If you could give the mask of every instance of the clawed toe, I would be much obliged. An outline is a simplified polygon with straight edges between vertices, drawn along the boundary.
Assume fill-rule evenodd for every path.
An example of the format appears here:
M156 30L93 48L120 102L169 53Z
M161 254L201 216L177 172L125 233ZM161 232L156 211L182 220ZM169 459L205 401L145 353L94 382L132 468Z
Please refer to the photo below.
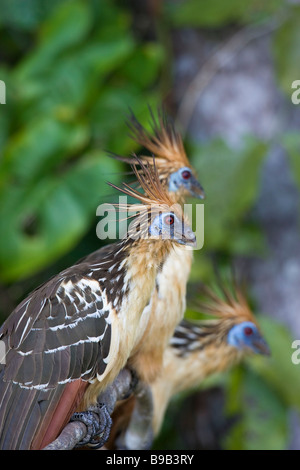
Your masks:
M74 413L69 421L81 421L86 425L87 429L87 433L84 439L77 444L77 446L83 446L88 445L94 448L99 448L103 446L109 437L111 428L112 422L110 415L107 409L105 404L97 404L90 407L87 411Z

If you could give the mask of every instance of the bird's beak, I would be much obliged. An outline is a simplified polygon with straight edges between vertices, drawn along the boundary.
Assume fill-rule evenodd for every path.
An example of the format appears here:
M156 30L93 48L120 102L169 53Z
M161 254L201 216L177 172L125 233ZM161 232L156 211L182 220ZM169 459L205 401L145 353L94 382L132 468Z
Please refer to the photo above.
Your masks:
M254 351L258 354L269 356L271 355L271 352L269 347L266 341L261 337L254 340L253 340L252 344Z
M187 227L185 227L183 232L181 236L178 240L179 243L185 245L185 246L189 246L193 248L196 248L197 246L197 242L196 237L194 233L191 228Z
M192 175L190 182L190 187L189 189L192 196L201 199L205 199L205 194L204 190L202 186L197 179L193 176Z
M184 244L187 246L191 246L189 247L196 248L197 246L197 241L195 236L192 238L184 238Z

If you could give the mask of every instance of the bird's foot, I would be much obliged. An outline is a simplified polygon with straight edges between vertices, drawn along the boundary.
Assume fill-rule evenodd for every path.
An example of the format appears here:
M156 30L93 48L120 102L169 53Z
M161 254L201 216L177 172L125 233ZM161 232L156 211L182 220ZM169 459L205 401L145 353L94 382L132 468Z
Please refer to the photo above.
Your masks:
M88 445L96 449L101 447L105 444L109 437L112 424L112 420L105 404L97 404L89 407L88 411L80 412L75 412L71 417L70 421L78 421L82 422L86 425L87 429L87 433L84 439L79 442L76 446L83 446Z

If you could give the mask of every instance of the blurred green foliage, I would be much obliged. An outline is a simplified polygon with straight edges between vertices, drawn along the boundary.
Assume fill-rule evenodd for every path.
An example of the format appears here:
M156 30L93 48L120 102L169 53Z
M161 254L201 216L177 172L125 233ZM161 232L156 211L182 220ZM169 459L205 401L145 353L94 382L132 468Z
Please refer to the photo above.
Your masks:
M0 53L0 77L7 85L7 104L0 106L0 251L1 308L3 317L9 313L8 309L43 279L101 245L95 234L96 206L114 196L106 184L106 180L120 181L122 165L106 156L107 150L125 155L139 150L129 138L125 122L129 106L144 125L148 122L148 104L155 108L163 99L163 87L172 55L166 37L176 28L198 27L214 30L234 24L253 25L275 20L278 24L273 42L275 78L284 93L290 97L292 80L299 79L299 52L300 8L281 0L211 0L165 1L152 23L158 27L151 37L134 26L135 16L134 3L102 0L26 0L0 0L0 40L5 46ZM266 255L265 240L251 213L259 187L259 171L272 142L262 142L249 135L242 150L234 152L218 139L199 146L189 142L191 158L208 195L205 204L205 248L196 254L191 280L212 280L210 254L219 254L226 268L234 255ZM266 317L260 317L261 323L273 354L271 359L253 358L227 374L211 379L204 385L221 384L227 393L227 414L239 414L240 419L228 434L223 446L232 449L284 449L288 441L288 415L290 408L300 410L299 370L291 362L291 339L285 328ZM286 132L277 138L287 150L296 181L300 188L299 135ZM182 445L174 434L174 415L169 413L157 447ZM183 397L176 397L176 405L180 404ZM167 83L168 91L172 89L172 83ZM196 315L190 311L186 314L191 317Z
M131 31L129 13L110 2L65 1L44 8L36 2L32 2L32 17L24 16L20 2L15 2L6 8L8 1L1 6L6 12L2 21L2 31L9 31L13 37L17 28L34 31L34 42L30 48L24 51L15 65L6 64L2 67L8 91L7 106L2 106L0 121L4 123L0 130L1 159L0 168L0 239L5 240L0 247L0 276L3 281L14 281L31 275L55 260L75 245L86 232L98 205L106 193L105 182L111 174L120 170L120 165L105 156L104 150L129 153L135 149L127 134L125 119L130 105L141 119L147 111L147 103L156 105L158 93L155 85L163 56L163 51L158 43L137 41Z
M183 2L177 2L175 6L173 0L165 1L167 10L169 14L170 21L176 26L216 27L223 26L236 22L243 24L250 24L268 19L270 14L279 13L284 8L285 0L228 0L224 3L219 0L213 0L209 2L202 0L186 0Z

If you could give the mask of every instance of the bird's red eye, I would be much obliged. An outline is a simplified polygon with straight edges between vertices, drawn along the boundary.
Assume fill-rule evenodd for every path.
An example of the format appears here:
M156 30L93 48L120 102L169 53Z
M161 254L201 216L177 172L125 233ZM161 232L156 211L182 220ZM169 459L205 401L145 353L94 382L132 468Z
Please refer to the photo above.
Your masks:
M188 179L191 177L191 172L188 170L184 170L182 173L182 177L187 180Z
M253 329L250 327L245 327L244 330L244 334L247 336L249 336L253 334Z
M173 225L174 223L174 216L172 215L167 215L164 219L165 224L169 225Z

